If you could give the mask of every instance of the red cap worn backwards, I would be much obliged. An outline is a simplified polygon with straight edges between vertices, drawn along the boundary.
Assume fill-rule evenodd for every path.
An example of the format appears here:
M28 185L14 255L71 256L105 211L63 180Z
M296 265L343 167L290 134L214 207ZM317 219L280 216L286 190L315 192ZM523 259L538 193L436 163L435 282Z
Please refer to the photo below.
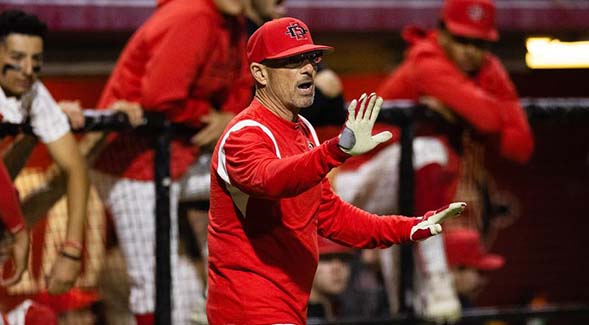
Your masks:
M454 35L479 39L490 41L496 41L498 38L498 33L495 24L495 6L492 0L446 0L442 12L442 18L448 30Z
M297 19L289 17L285 17L267 22L257 29L249 39L247 45L247 57L249 63L255 62L258 63L266 59L279 59L303 53L315 51L331 51L335 48L328 46L314 44L308 27L301 21Z
M448 264L451 266L464 266L474 268L480 270L494 270L503 266L505 262L504 258L500 255L487 253L484 248L480 240L480 235L476 230L468 229L452 229L444 232L444 241Z

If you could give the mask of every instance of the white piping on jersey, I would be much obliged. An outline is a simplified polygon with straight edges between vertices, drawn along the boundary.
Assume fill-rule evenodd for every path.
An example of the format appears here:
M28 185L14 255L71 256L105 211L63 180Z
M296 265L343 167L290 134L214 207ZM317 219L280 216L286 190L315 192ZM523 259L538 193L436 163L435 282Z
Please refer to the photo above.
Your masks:
M218 156L217 173L227 184L231 184L230 180L228 176L226 164L226 157L224 149L224 146L227 139L232 132L238 131L245 127L257 127L261 128L264 133L271 139L275 147L276 152L276 156L280 159L281 155L275 138L269 128L258 122L253 120L243 120L240 121L230 128L224 136L220 144ZM313 136L316 138L316 135Z
M316 146L319 146L320 144L318 138L314 129L310 122L302 116L298 114L298 118L301 119L306 126L310 131L311 133Z

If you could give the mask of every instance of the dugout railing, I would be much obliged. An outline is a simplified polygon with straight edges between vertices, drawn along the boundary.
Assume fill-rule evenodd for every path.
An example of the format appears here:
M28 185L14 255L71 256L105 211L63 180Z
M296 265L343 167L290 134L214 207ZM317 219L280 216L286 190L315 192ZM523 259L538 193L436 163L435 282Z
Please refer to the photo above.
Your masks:
M156 197L155 208L156 224L155 245L156 265L155 269L156 275L155 324L172 324L171 277L170 244L171 240L170 189L172 182L170 175L170 140L174 135L195 133L199 130L180 124L170 123L161 113L145 112L143 124L133 129L124 113L106 110L84 110L85 126L73 131L77 133L103 131L128 131L148 133L153 137L154 163L154 178ZM0 123L0 139L8 135L16 135L20 133L33 134L31 124L20 124Z
M171 324L171 306L170 221L170 200L169 193L171 184L170 171L170 141L174 135L196 133L198 130L179 124L169 122L159 113L146 112L143 124L135 129L131 127L125 114L113 111L84 109L85 127L73 131L79 133L98 131L121 131L146 132L153 136L154 168L156 195L156 303L155 317L156 324ZM415 120L428 119L444 123L443 118L436 113L421 106L415 106L414 102L401 100L385 101L379 117L380 121L393 124L401 129L401 154L399 170L399 186L398 205L400 215L414 215L413 144ZM537 318L548 319L558 316L580 317L589 323L589 307L585 305L554 305L538 309L522 308L478 308L464 311L460 324L477 324L497 320L510 320L523 321ZM585 118L589 118L589 98L524 98L520 100L531 121L546 119L555 120ZM401 255L402 265L400 305L402 310L396 318L377 320L354 320L338 321L337 324L428 324L414 317L409 301L412 294L413 273L412 252L409 245L403 245ZM0 127L0 138L21 133L32 134L32 127L28 124L13 124L1 122ZM336 324L326 322L316 324Z

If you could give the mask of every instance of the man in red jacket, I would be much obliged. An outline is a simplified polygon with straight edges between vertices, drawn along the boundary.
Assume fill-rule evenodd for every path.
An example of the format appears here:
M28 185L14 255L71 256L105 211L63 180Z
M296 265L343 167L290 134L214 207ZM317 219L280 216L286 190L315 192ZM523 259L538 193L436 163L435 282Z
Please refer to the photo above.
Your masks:
M256 82L255 98L248 107L229 123L213 153L211 167L211 202L208 233L209 254L207 315L210 324L306 324L307 303L318 261L317 236L323 236L343 245L361 248L387 247L394 244L428 238L441 232L441 221L457 215L465 208L465 203L455 203L416 219L394 215L378 216L353 207L335 195L326 176L331 169L340 165L350 157L368 152L392 137L389 131L371 135L383 99L372 94L353 101L348 110L349 115L343 133L320 144L312 125L298 113L313 103L317 66L325 52L334 48L314 44L307 26L298 19L286 17L265 23L249 39L247 49L250 71Z
M408 99L428 106L445 117L454 130L460 130L457 136L447 132L440 124L421 122L417 125L417 136L414 141L415 197L415 213L419 215L437 206L445 205L455 199L466 200L455 195L460 175L460 150L454 144L461 142L463 130L492 143L495 139L501 155L516 162L523 163L529 159L533 149L533 139L525 114L520 105L513 85L498 58L487 51L487 46L498 38L495 22L495 7L492 0L447 0L443 8L440 26L437 30L425 31L412 27L405 29L402 36L410 43L405 59L381 86L378 92L384 99ZM343 167L337 175L335 186L342 198L372 213L391 213L397 210L399 146L398 142L393 141L355 162ZM418 267L418 284L423 290L415 296L416 309L426 317L446 319L456 318L460 308L451 284L443 250L443 241L439 237L417 245L416 260ZM376 129L389 129L397 135L399 130L391 126L380 125ZM363 188L376 189L367 195Z
M178 180L198 155L199 149L212 147L228 121L248 103L251 97L252 80L248 73L245 55L245 31L241 1L225 0L160 0L155 12L132 36L121 55L99 101L98 107L121 109L128 114L132 124L141 123L142 110L162 112L168 120L193 126L201 130L192 137L173 138L171 148L171 175L173 181ZM110 137L107 146L101 153L94 167L97 171L93 175L97 189L113 218L131 282L130 307L139 324L150 324L154 321L155 279L155 188L153 180L153 152L151 148L152 138L144 134L120 133ZM179 188L177 182L173 182L170 191L172 226L171 258L172 264L173 324L187 324L198 300L202 300L202 293L198 292L196 271L189 262L179 259L177 249L177 205Z

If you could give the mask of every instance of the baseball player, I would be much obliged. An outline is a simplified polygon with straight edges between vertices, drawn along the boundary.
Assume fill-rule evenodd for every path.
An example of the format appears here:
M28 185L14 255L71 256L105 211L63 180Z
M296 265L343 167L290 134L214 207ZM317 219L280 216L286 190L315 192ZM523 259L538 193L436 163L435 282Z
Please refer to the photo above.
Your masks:
M43 49L47 26L36 17L14 9L0 13L0 113L3 117L3 121L13 123L30 123L34 133L46 146L50 155L67 176L68 219L66 235L58 256L48 277L47 291L52 294L62 294L73 286L81 270L81 263L82 246L86 216L89 181L85 161L79 151L66 117L42 83L37 78L43 62Z
M440 222L461 212L466 204L456 203L420 218L393 216L378 217L347 204L334 194L326 177L327 173L350 157L368 152L392 136L388 131L372 136L372 129L383 100L374 94L352 101L343 134L319 144L313 127L297 113L313 103L315 70L323 54L334 48L314 44L308 27L298 19L286 17L265 23L249 39L247 49L250 71L256 82L255 98L248 107L230 122L217 145L212 157L211 172L211 202L208 243L209 247L207 316L211 324L305 324L308 299L318 261L317 236L324 236L344 245L361 248L389 246L396 243L425 239L441 232Z
M173 138L171 148L171 176L174 181L170 193L172 225L171 234L173 324L187 324L194 309L203 298L199 290L196 271L191 264L178 258L177 202L179 193L178 180L198 155L199 149L212 147L228 122L235 114L246 106L251 97L252 80L247 71L245 55L245 26L241 16L242 6L240 1L226 0L160 0L154 13L133 35L120 56L102 94L98 107L109 108L117 101L124 100L138 105L126 105L131 120L141 120L142 109L162 112L168 120L189 125L201 130L192 137ZM130 307L138 324L150 324L154 322L155 278L155 188L153 180L153 162L152 137L144 134L125 133L110 136L108 144L97 159L93 175L97 189L113 219L131 283L130 296Z
M468 130L491 143L495 142L503 156L516 162L524 163L528 160L533 149L533 140L525 114L518 102L517 94L505 70L497 58L487 50L489 44L498 38L495 22L495 7L492 0L445 0L439 29L428 31L409 26L402 32L409 45L405 59L400 65L384 82L378 91L385 99L409 99L428 106L445 117L450 128L445 128L439 124L424 122L417 125L417 136L413 142L415 178L415 213L419 214L452 201L455 197L460 174L460 147L455 145L462 141L462 131ZM399 142L393 141L387 145L342 167L336 177L335 186L340 196L347 201L374 213L390 213L397 210L395 194L392 198L390 193L398 193L398 165L400 157ZM440 237L417 244L416 259L418 274L418 293L415 297L415 308L424 316L443 320L457 318L460 312L460 306L452 287L444 254L442 241ZM387 129L398 135L398 130L387 125L377 125L377 129ZM364 192L363 188L373 188L372 192Z

